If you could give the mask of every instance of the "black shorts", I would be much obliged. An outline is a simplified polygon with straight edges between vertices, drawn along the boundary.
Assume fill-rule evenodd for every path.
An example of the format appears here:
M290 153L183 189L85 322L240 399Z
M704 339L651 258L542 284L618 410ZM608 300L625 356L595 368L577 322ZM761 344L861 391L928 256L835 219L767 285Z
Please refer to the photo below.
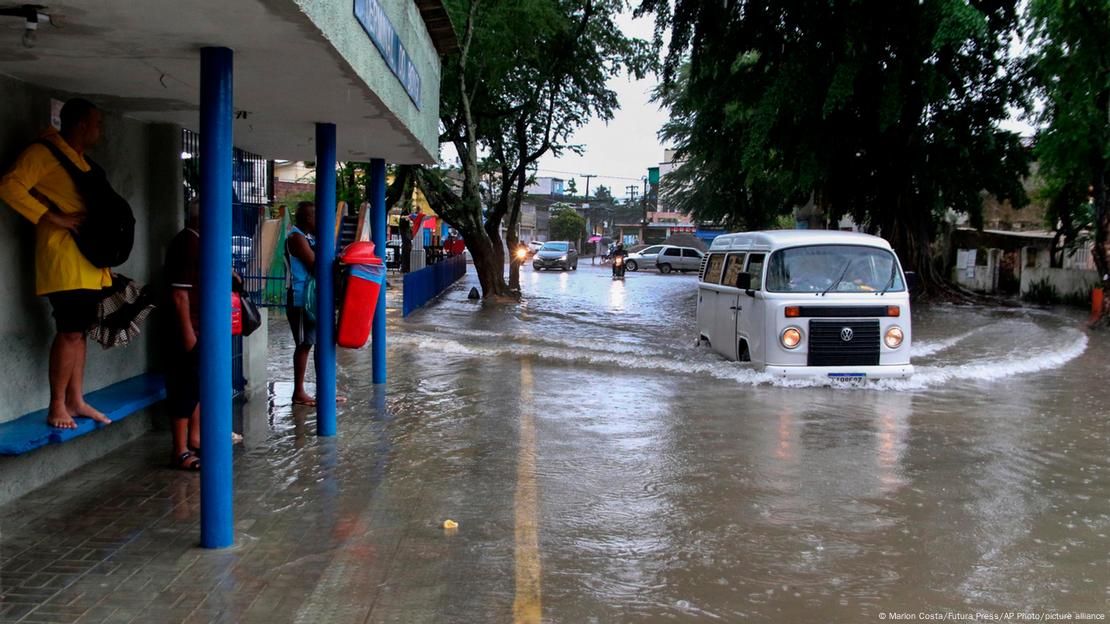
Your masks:
M46 295L52 306L52 313L58 333L67 333L86 332L94 326L98 319L98 307L104 295L103 290L79 289L50 293Z
M286 307L287 317L292 333L295 346L299 347L304 346L311 346L316 344L316 324L314 320L310 320L306 314L303 306L297 306L293 305L293 293L289 291L287 297L287 305Z
M167 401L171 418L177 419L190 417L199 403L199 367L198 348L194 347L192 351L183 354L180 346L167 352L172 354L167 364L166 381Z

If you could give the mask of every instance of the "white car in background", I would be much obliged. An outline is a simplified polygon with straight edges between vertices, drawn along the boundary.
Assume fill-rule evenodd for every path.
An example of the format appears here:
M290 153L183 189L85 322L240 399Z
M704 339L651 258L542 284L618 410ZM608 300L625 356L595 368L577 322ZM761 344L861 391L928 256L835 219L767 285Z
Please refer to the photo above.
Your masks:
M662 251L665 246L660 244L647 247L637 252L633 252L629 254L625 261L625 266L628 271L636 271L642 268L652 268L656 266L656 257Z

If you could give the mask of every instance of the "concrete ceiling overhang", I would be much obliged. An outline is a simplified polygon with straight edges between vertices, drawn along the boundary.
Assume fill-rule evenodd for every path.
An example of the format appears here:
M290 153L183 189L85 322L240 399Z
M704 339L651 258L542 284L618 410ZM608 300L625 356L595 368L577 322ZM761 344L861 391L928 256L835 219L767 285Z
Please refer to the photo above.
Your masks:
M339 160L383 158L392 163L430 163L436 160L426 141L422 142L363 80L293 0L105 0L42 0L48 13L62 16L60 28L40 24L37 44L32 49L22 46L23 20L8 18L0 20L0 73L59 93L84 95L106 109L143 121L174 123L193 130L199 130L199 50L206 46L224 46L234 50L234 108L238 111L234 125L234 145L269 158L314 160L315 122L336 123ZM422 78L438 81L438 75Z

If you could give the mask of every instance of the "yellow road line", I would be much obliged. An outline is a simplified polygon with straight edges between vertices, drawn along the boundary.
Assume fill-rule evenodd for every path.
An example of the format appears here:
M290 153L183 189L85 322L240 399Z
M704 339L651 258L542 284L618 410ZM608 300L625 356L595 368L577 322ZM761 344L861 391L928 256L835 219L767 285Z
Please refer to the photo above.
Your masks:
M524 359L521 363L521 395L516 489L514 502L515 530L515 597L513 606L514 622L521 624L539 624L542 616L541 585L541 571L538 534L539 530L538 499L535 475L536 447L534 413L532 368L530 360Z

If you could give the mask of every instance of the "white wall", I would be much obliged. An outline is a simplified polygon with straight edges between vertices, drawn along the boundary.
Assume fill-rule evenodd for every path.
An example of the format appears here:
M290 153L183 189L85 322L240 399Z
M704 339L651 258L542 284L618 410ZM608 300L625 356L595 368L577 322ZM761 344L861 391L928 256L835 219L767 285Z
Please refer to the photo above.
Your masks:
M1031 289L1032 285L1046 280L1056 289L1057 294L1061 297L1077 296L1088 297L1091 289L1100 284L1099 273L1094 270L1086 270L1042 267L1024 269L1021 279L1021 294L1025 294Z

